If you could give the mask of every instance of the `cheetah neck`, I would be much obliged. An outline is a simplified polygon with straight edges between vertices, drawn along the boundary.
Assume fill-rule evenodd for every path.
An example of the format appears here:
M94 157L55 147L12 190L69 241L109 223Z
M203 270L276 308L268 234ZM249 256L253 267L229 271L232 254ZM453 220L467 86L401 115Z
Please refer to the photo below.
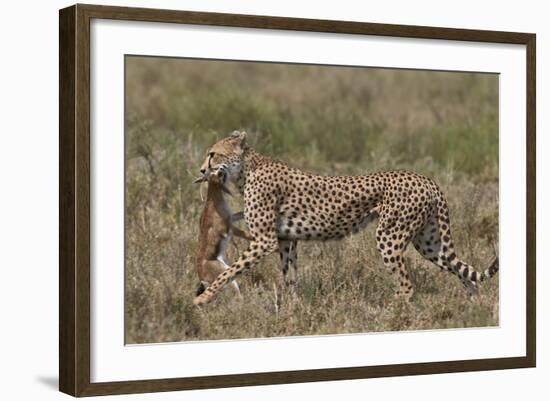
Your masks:
M242 158L242 163L241 168L239 174L235 183L240 193L243 194L245 185L248 177L256 170L258 166L269 161L270 159L269 157L262 155L253 149L249 147L244 150Z
M246 148L243 154L243 167L244 173L250 172L254 171L257 167L268 159L268 157L260 154L251 148Z

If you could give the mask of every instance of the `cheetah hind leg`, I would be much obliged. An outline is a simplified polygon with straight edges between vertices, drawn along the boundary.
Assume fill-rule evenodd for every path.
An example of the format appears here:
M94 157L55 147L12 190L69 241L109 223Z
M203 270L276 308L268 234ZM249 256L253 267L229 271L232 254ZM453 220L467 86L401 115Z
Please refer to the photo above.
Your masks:
M431 208L427 201L425 202L419 209L415 218L409 221L407 225L401 224L397 224L399 213L389 210L379 209L380 217L379 223L376 232L377 248L383 258L384 264L391 269L392 273L399 272L399 290L396 295L408 301L412 298L414 292L413 287L408 270L403 255L410 241L417 236L419 231L426 226L430 216Z
M478 282L484 280L483 273L478 272L471 266L456 257L451 237L450 228L446 222L440 225L436 216L432 216L412 241L415 248L423 257L436 265L443 271L447 271L459 278L471 298L475 297L478 293Z
M379 226L376 231L377 248L383 259L384 265L390 270L392 274L399 274L399 289L396 293L396 298L402 299L409 302L414 292L413 287L405 261L403 257L403 253L408 243L407 236L403 234L384 229Z

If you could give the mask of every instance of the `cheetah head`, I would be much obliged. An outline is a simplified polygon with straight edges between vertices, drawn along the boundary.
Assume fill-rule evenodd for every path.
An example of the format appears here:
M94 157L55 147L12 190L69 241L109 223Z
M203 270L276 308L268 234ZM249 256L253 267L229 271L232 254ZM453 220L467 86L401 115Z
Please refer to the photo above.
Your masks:
M216 176L220 178L224 181L227 179L232 180L236 180L240 172L241 168L242 158L245 147L246 132L235 131L229 136L219 141L209 148L205 159L201 167L200 172L203 180L209 180Z

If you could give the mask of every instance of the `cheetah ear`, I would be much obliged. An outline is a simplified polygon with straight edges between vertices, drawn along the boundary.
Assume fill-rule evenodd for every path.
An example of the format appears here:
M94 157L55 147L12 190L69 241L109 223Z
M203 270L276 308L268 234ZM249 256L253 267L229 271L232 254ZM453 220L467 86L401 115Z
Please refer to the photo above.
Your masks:
M243 145L244 145L246 139L247 133L244 131L240 131L236 130L232 133L231 137L239 140L240 144Z

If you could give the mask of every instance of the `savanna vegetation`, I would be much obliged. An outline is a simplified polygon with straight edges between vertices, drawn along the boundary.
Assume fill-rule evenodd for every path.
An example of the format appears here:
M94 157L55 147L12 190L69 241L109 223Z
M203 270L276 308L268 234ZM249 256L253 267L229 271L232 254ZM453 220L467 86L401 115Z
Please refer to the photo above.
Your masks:
M479 297L470 301L460 281L421 258L411 245L406 254L416 292L410 304L393 298L397 280L386 271L375 248L374 224L359 234L337 242L299 242L299 271L297 285L284 286L277 254L264 259L254 271L238 278L244 300L237 299L231 290L224 291L213 303L198 309L192 302L198 282L194 264L198 235L198 222L207 188L192 184L208 146L237 128L247 130L249 143L257 150L305 170L323 174L361 174L388 169L410 169L435 179L449 200L454 241L459 255L479 270L486 268L498 249L498 76L489 74L397 70L135 57L126 58L126 280L125 289L126 343L137 343L404 330L441 329L498 325L498 276L482 286ZM242 200L237 195L231 201L234 211L242 210ZM239 252L231 246L228 260L235 260ZM235 244L242 252L247 243L237 239Z

